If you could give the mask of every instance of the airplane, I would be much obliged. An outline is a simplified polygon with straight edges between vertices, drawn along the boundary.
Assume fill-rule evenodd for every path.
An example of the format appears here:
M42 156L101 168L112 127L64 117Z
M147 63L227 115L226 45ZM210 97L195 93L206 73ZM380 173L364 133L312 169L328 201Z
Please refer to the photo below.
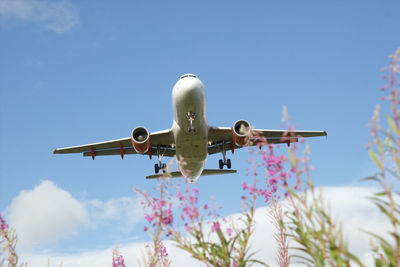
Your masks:
M299 138L307 137L328 136L325 131L268 130L264 129L252 129L249 121L241 119L235 122L232 127L213 127L208 125L206 117L206 98L204 85L196 75L188 73L181 76L173 87L172 94L173 120L171 129L150 133L147 128L140 126L133 129L130 137L84 145L54 149L54 154L77 153L82 153L85 157L89 156L94 160L97 156L120 155L123 160L125 154L141 154L148 155L151 160L153 155L158 156L158 164L154 165L155 174L145 177L149 179L167 177L184 177L191 183L195 182L200 176L209 175L235 173L237 170L231 170L231 160L226 158L226 152L230 150L233 154L235 150L247 146L254 146L265 141L269 144L289 143L298 142ZM222 157L219 161L219 169L205 169L206 156L222 152ZM167 165L162 162L163 157L173 157L176 156L179 171L173 172L167 172Z

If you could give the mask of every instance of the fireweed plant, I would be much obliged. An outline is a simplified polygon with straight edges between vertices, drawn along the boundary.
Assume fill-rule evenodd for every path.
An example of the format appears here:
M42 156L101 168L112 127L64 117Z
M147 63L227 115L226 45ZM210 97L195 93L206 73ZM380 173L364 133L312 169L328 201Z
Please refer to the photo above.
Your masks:
M178 247L186 251L194 258L208 265L217 266L244 266L248 264L261 262L255 259L253 254L249 254L249 239L254 230L254 213L258 199L262 199L269 207L269 214L275 228L274 236L277 243L276 264L281 267L294 263L310 266L364 266L363 262L352 253L345 240L340 223L332 218L328 206L324 200L322 190L317 196L310 173L308 145L303 153L299 153L297 142L291 144L287 151L287 156L275 156L274 145L268 143L264 140L258 144L260 151L250 149L249 174L253 176L253 183L243 182L242 187L248 196L242 196L243 216L235 221L220 218L213 209L206 211L209 207L207 203L202 207L198 202L199 189L181 180L177 186L168 179L161 181L161 186L168 196L166 201L161 197L150 197L136 188L136 192L148 198L142 203L147 207L157 207L153 211L145 215L150 225L146 230L157 226L158 238L167 237ZM383 70L389 71L388 83L382 90L390 90L390 95L381 99L391 102L391 113L388 117L389 128L384 132L379 124L379 105L375 110L371 125L372 142L368 146L368 152L380 171L374 176L363 179L376 181L383 190L373 195L371 199L391 223L393 229L389 233L393 238L392 242L373 233L369 233L379 245L371 247L376 266L400 266L400 217L400 208L398 203L400 171L400 128L399 93L398 84L400 48L392 58L392 64ZM291 123L285 106L283 112L285 127L290 130L295 130ZM257 178L258 167L263 167L265 170L263 182ZM174 222L174 216L180 217L184 222L184 229ZM287 204L284 213L281 204L283 198ZM283 141L293 140L291 136L282 136ZM173 197L177 198L179 203L175 209ZM308 189L302 192L302 180ZM207 224L211 226L211 232L205 230ZM254 160L258 155L260 162ZM164 203L157 206L152 203ZM153 255L160 251L155 249ZM389 185L389 177L393 179ZM289 250L292 254L289 258Z
M134 187L134 189L144 208L144 217L147 223L144 229L152 237L152 243L146 246L142 258L144 266L173 266L163 241L168 240L200 262L208 266L247 266L255 263L266 265L255 258L255 254L249 252L251 238L255 226L254 217L256 208L263 205L268 207L269 216L275 228L274 238L277 244L276 266L285 267L295 263L310 266L364 266L364 263L351 252L345 241L340 223L333 220L322 193L317 194L310 175L309 158L309 146L302 154L298 150L298 146L303 140L295 140L287 150L287 156L276 155L276 146L261 139L255 149L249 149L250 157L247 175L253 178L251 183L248 178L241 185L243 192L241 197L242 212L240 217L221 217L218 213L221 208L213 198L207 203L199 203L200 193L196 184L189 184L183 179L171 179L167 176L159 180L151 194ZM375 266L400 267L400 207L399 203L400 167L400 85L399 81L400 69L400 47L392 57L391 65L383 69L389 75L382 77L389 82L381 89L388 94L381 99L390 103L390 113L387 117L388 125L386 129L379 122L380 105L376 107L369 127L372 139L367 147L369 155L379 170L376 174L363 180L376 182L382 190L369 197L372 201L386 217L390 223L389 238L385 238L374 233L368 233L374 241L371 250ZM0 213L0 266L19 266L16 252L17 236L14 230L11 230ZM125 267L124 259L117 246L113 252L112 267ZM295 128L290 124L287 109L283 108L284 127L290 130ZM293 142L294 137L283 135L282 141ZM252 136L261 138L255 131Z
M9 228L9 227L2 215L0 213L0 266L18 266L18 257L16 253L17 235L15 231L15 230Z
M379 123L380 105L376 106L373 117L370 124L370 132L372 140L367 146L369 155L378 168L378 172L373 176L363 179L374 181L380 186L381 190L370 197L371 200L387 218L390 223L392 228L389 232L391 240L387 240L373 233L368 233L374 238L377 243L373 248L376 266L400 266L400 205L399 201L400 189L400 107L400 48L398 48L394 55L391 56L392 61L390 65L381 70L389 74L382 77L388 82L382 88L382 92L387 92L387 96L382 97L382 101L387 101L390 105L390 113L387 117L388 126L386 129Z
M390 223L392 229L388 232L391 240L386 239L372 232L367 232L374 240L377 245L372 244L371 251L375 266L400 266L400 207L399 203L400 157L400 132L399 128L400 120L399 102L400 85L399 81L400 67L400 47L392 57L391 65L382 69L390 74L382 77L388 81L381 91L389 91L388 95L381 99L390 103L391 113L387 117L388 125L386 129L379 123L380 105L376 106L371 123L369 124L372 140L367 147L369 155L379 170L375 175L362 180L367 181L375 181L382 189L368 198L372 201L386 217ZM293 254L291 263L297 262L310 266L364 266L363 262L352 253L345 242L340 224L333 220L322 197L322 191L317 197L308 167L308 152L303 159L304 169L296 168L297 175L305 174L309 190L303 194L299 194L289 189L288 199L290 204L285 215L285 223L281 223L288 233L287 235L295 245L291 248L297 251ZM297 164L297 157L290 157L293 167Z
M124 259L118 248L118 244L114 249L113 251L112 266L113 267L126 267Z
M296 171L297 165L291 165L287 156L277 156L274 151L274 145L268 143L254 132L253 137L257 136L260 141L255 149L248 149L251 157L248 161L250 166L247 170L247 175L253 177L251 184L245 181L241 184L244 194L241 198L242 202L242 215L235 220L231 217L221 218L218 213L218 206L213 198L207 203L199 203L199 190L195 184L190 184L184 179L174 180L167 177L162 178L153 190L158 196L133 188L140 198L145 211L144 217L148 224L144 230L150 233L153 241L151 247L146 247L146 256L144 260L149 266L166 266L170 263L161 239L166 238L172 241L174 245L190 254L194 258L209 266L244 266L254 263L266 265L255 258L255 254L249 252L250 238L254 231L254 220L255 210L261 202L264 206L272 202L275 212L273 218L277 220L276 226L280 231L276 238L279 244L277 261L282 263L281 266L287 266L288 260L286 230L282 226L282 211L279 207L278 201L289 194L288 178L296 175L296 180L293 184L293 190L300 188L300 175ZM291 159L297 155L297 147L295 144L290 151ZM258 168L263 168L264 178L257 178ZM256 157L261 157L261 162L256 162ZM285 141L290 137L284 136Z

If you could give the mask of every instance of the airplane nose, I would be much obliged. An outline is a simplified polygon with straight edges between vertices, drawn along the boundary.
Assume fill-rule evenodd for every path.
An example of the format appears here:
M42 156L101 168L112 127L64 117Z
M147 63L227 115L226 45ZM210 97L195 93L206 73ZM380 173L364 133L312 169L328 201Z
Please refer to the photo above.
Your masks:
M178 85L181 91L185 91L187 93L195 92L203 89L203 85L199 79L195 77L186 77L184 78L179 80Z

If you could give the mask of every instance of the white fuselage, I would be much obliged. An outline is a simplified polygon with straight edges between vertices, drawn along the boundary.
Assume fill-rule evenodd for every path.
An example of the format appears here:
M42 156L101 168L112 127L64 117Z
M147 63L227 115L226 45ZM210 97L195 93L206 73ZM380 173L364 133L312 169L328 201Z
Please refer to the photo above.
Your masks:
M204 85L195 75L183 75L177 82L173 88L172 95L172 101L174 117L172 128L174 136L176 149L176 153L179 169L185 178L192 182L198 179L204 169L208 151L208 131L209 129L206 118L206 99Z

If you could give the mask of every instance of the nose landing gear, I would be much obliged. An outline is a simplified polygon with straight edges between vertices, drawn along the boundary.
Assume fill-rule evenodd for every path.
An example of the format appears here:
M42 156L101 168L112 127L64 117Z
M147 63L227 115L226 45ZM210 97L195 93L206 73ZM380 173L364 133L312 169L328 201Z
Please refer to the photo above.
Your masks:
M223 159L220 159L219 162L219 168L222 169L223 169L225 165L226 165L228 169L231 169L231 161L230 159L226 159L226 152L225 145L225 141L223 141L222 146L222 151Z
M190 111L188 112L187 112L186 116L189 121L188 133L189 132L196 132L196 131L193 125L193 122L196 116L196 113Z

